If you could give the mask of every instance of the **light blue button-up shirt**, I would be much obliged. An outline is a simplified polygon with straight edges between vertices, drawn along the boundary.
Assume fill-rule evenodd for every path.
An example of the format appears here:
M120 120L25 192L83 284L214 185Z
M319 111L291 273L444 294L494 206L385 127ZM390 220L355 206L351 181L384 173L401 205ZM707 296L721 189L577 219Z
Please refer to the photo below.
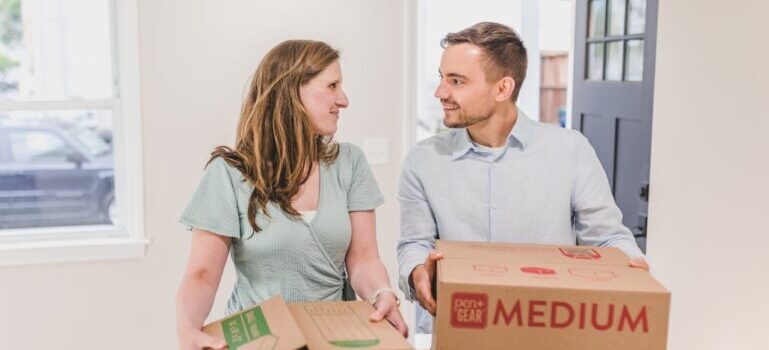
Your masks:
M473 144L466 129L455 129L420 142L410 151L405 160L399 184L401 236L397 247L401 290L413 301L415 296L407 281L415 266L423 264L436 239L471 241L608 246L618 247L632 258L643 256L630 230L622 225L622 215L613 198L606 175L591 145L580 132L535 122L519 111L517 120L501 153L486 150ZM432 333L431 317L417 305L417 333Z

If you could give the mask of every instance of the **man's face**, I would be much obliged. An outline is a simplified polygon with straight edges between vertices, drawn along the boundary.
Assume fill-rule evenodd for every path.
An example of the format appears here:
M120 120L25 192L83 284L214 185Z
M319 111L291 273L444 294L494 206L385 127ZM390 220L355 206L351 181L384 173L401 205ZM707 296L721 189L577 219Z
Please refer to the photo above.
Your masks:
M448 46L443 53L439 70L441 81L435 92L434 96L440 99L444 112L444 123L447 127L454 128L467 127L490 118L494 110L495 102L493 91L493 84L487 83L484 69L483 54L480 48L472 44L464 43Z

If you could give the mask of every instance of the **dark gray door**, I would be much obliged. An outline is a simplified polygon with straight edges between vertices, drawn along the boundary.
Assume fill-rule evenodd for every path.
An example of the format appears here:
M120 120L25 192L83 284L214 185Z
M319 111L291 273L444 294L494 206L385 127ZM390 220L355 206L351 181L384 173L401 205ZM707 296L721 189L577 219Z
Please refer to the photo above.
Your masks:
M608 176L615 199L623 214L623 223L633 231L641 248L645 251L652 116L657 12L658 0L577 0L575 28L574 73L572 127L580 131L587 137L594 148Z

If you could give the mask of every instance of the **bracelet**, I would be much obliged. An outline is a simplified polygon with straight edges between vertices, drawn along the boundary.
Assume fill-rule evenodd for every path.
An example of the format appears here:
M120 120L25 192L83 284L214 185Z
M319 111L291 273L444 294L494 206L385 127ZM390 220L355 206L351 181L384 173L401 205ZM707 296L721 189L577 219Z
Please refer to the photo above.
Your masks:
M398 297L396 291L388 287L384 287L376 290L374 292L368 301L371 305L375 304L380 294L384 292L389 292L393 294L395 296L396 300L396 305L399 306L400 304L400 298Z

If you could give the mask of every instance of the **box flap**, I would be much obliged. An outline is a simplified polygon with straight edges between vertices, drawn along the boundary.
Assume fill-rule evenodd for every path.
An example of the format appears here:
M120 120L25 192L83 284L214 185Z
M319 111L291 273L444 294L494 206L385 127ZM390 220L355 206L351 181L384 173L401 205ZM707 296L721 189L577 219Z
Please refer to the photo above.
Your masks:
M436 250L442 253L447 258L477 258L507 260L523 260L527 262L541 262L598 265L615 265L628 266L631 259L618 248L608 247L522 244L487 242L454 241L438 240L436 244Z
M307 339L309 350L344 349L387 349L398 350L413 349L410 345L386 320L379 322L372 322L368 319L375 309L364 301L350 301L348 302L322 302L289 304L288 306L294 318Z
M668 291L645 270L627 266L605 265L565 264L559 263L511 261L496 259L447 258L438 262L438 277L442 283L466 284L474 284L483 285L591 290L654 293L668 293Z
M259 349L292 350L299 349L307 345L305 338L300 331L283 299L278 296L269 299L253 307L209 324L203 327L204 332L223 339L227 342L229 350L255 350Z

